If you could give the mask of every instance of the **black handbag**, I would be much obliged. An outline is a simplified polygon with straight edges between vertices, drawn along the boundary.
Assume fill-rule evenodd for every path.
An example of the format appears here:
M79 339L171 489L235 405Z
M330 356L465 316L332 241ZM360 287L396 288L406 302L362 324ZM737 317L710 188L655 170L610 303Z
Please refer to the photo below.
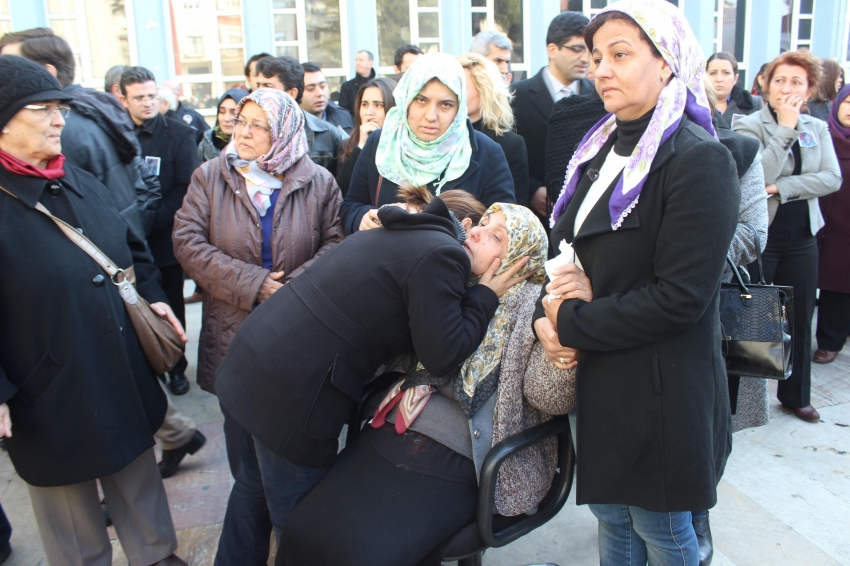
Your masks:
M721 284L720 301L720 318L727 372L729 377L751 377L784 380L790 376L792 368L793 287L766 285L763 275L759 237L754 227L748 224L755 234L755 241L758 252L757 259L758 283L745 283L739 269L727 255L727 261L732 269L733 282Z

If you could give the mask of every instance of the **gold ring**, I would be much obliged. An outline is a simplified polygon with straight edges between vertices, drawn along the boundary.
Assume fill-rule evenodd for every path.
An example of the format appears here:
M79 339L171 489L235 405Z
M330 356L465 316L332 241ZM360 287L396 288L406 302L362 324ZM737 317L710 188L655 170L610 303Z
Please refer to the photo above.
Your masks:
M560 356L559 361L562 365L566 365L566 362L564 358Z

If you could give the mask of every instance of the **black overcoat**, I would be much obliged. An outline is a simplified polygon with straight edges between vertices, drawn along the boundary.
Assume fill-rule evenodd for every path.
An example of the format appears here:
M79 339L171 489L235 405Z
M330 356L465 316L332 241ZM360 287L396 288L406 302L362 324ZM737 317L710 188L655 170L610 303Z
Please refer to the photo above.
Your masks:
M159 274L143 244L120 217L107 189L88 173L65 164L66 175L56 181L17 176L0 167L0 184L18 196L20 200L0 191L0 370L0 402L8 402L14 433L5 444L18 474L29 484L45 487L75 484L117 473L154 445L153 436L164 420L166 398L143 354L116 287L97 263L68 239L50 219L34 208L40 200L52 213L79 228L119 267L135 266L139 293L150 302L167 301L159 285Z
M577 380L578 413L577 442L577 504L626 504L657 512L705 510L716 504L716 489L731 448L730 409L718 311L719 289L724 262L737 225L740 191L735 165L728 150L697 125L684 118L676 131L658 150L637 205L618 230L612 231L608 205L615 183L610 186L591 211L574 239L573 230L576 214L592 182L584 174L574 197L552 231L553 242L571 241L593 286L593 301L569 300L561 304L556 321L561 344L580 350ZM584 170L601 167L614 136Z
M378 213L384 227L356 233L322 255L308 269L259 305L239 328L216 375L216 392L226 411L271 450L300 465L319 467L331 464L337 455L337 438L354 404L359 402L364 381L372 378L379 366L396 355L414 351L427 370L434 375L444 375L464 361L477 348L499 303L495 292L479 284L466 290L471 268L467 254L456 239L455 227L442 200L436 198L422 214L408 214L398 207L386 207Z

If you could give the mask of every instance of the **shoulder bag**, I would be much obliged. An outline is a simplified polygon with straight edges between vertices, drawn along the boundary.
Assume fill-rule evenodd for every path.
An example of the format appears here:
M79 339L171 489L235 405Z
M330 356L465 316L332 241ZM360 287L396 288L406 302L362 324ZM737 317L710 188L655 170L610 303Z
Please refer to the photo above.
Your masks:
M752 225L746 224L754 232L756 246L758 251L756 264L758 273L758 283L745 283L739 269L727 255L727 261L732 270L733 282L721 284L719 311L727 372L730 377L753 377L783 380L789 378L792 368L792 355L793 287L766 285L763 275L760 244L758 234Z
M126 269L119 268L93 243L69 224L50 213L41 203L36 203L36 209L50 218L69 239L96 262L108 275L112 283L117 286L129 318L135 331L144 354L155 373L162 374L173 368L183 355L184 345L171 323L154 312L148 302L138 294L135 285L135 275L133 266ZM3 191L16 198L14 194L0 186Z

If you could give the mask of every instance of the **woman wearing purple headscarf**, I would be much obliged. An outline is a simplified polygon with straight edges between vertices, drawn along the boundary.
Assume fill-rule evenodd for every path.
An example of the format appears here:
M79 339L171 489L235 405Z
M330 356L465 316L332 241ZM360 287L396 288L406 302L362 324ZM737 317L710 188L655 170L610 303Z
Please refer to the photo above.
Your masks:
M813 358L816 363L828 363L833 362L843 347L850 332L850 248L850 85L841 89L832 106L828 124L843 180L839 191L819 198L819 203L826 225L818 235L819 257L818 285L820 292L818 303L818 318L816 335L818 346Z
M721 275L737 224L741 188L730 152L716 140L703 84L704 62L701 49L682 12L664 0L620 0L599 13L586 28L584 37L593 62L596 88L609 113L586 134L568 165L563 190L553 210L553 247L566 240L575 250L575 263L557 268L539 303L534 328L552 364L566 368L578 350L577 385L577 504L588 504L599 521L600 564L697 565L700 553L690 511L712 508L731 444L728 386L722 352L718 306Z

